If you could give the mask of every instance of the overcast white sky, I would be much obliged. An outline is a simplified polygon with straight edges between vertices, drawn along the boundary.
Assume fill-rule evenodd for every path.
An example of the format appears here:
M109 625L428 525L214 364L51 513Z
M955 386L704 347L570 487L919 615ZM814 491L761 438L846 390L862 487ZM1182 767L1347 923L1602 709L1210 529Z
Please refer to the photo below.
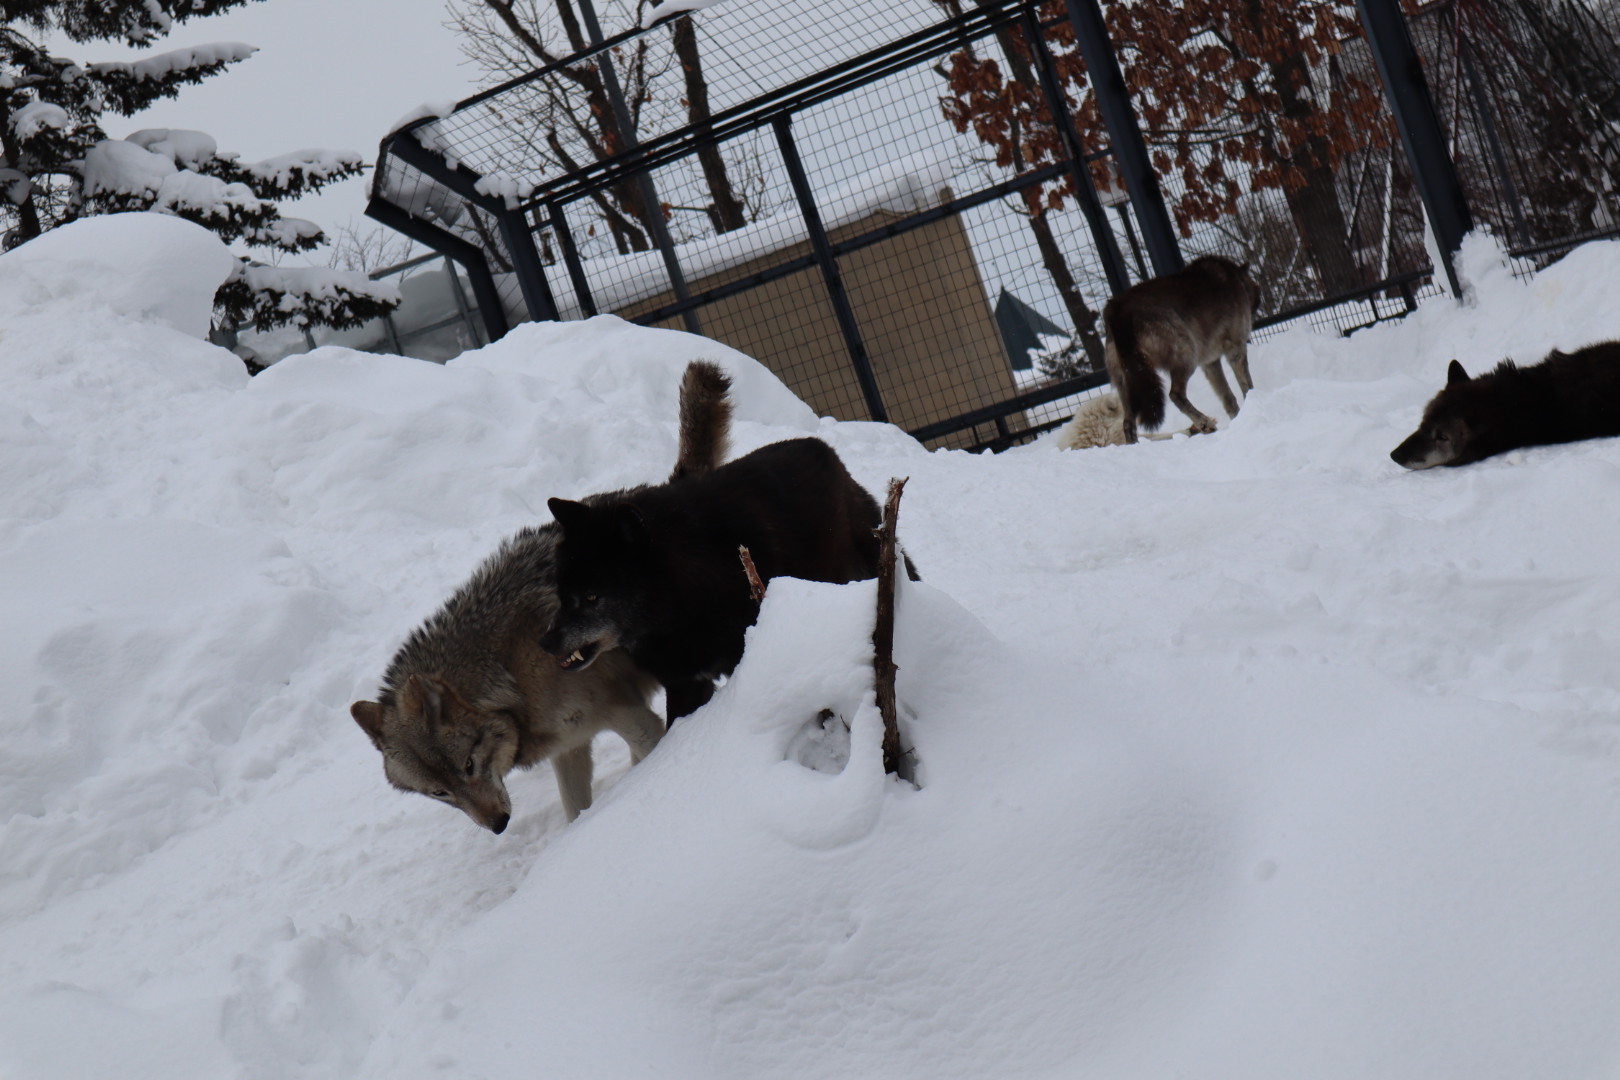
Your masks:
M229 13L187 22L158 44L154 52L218 41L238 41L259 47L258 54L130 119L108 115L103 126L116 138L141 128L160 127L199 130L214 136L222 151L236 151L249 161L311 147L356 150L373 161L379 141L396 120L423 102L462 98L476 91L474 68L463 64L456 36L443 27L445 0L261 0ZM317 197L283 205L284 212L316 221L330 232L350 219L365 228L373 226L363 215L369 175L334 186ZM80 45L62 40L52 42L53 50L81 62L126 58L132 53L113 44ZM328 248L309 253L306 260L324 265Z

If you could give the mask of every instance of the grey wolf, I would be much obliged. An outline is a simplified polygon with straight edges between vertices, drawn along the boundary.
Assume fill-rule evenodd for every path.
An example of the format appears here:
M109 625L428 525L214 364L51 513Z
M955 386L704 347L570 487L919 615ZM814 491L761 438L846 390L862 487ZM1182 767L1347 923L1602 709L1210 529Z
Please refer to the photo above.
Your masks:
M1220 256L1202 256L1178 272L1141 282L1110 299L1103 312L1108 337L1104 356L1112 385L1125 405L1122 423L1125 443L1136 443L1138 424L1152 431L1164 421L1165 392L1157 373L1170 376L1169 399L1192 421L1192 432L1214 432L1216 423L1190 403L1185 390L1192 373L1201 367L1230 418L1237 415L1239 406L1218 363L1224 354L1245 396L1253 389L1246 352L1259 292L1246 267Z
M712 471L629 492L616 499L582 503L553 498L549 504L563 535L556 555L559 615L541 644L572 671L588 671L614 648L621 649L665 686L669 721L697 710L711 697L716 677L731 673L742 656L745 631L757 618L759 603L751 594L737 548L746 545L763 581L782 575L837 584L877 576L880 511L872 496L851 477L834 450L817 439L803 438L768 445Z
M630 747L632 764L639 762L660 740L665 724L647 705L657 682L622 652L609 652L585 675L566 673L536 644L557 613L556 552L561 533L554 523L523 529L503 543L435 614L410 635L387 669L376 701L355 701L350 714L383 755L386 780L396 788L425 794L464 811L473 821L497 834L505 829L512 813L505 774L547 760L552 762L565 814L570 822L592 803L591 737L604 729L620 735ZM712 470L725 455L731 414L727 379L714 364L690 364L682 382L680 449L673 476L691 478ZM613 492L595 499L616 500L631 492Z
M1538 364L1521 368L1508 359L1486 374L1471 378L1456 359L1448 367L1447 385L1426 405L1419 428L1391 453L1392 460L1409 469L1465 465L1517 448L1620 435L1620 341L1589 345L1571 354L1554 350Z
M1082 402L1068 423L1060 429L1054 441L1057 449L1079 449L1124 444L1123 408L1117 394L1111 392L1096 395ZM1173 438L1171 433L1144 434L1146 438L1157 440Z

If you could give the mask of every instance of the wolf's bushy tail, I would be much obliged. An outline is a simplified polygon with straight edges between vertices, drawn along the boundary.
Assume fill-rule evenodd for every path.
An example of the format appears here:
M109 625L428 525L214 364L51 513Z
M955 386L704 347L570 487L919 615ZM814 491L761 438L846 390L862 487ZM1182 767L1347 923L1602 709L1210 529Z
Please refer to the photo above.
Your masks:
M671 480L709 472L722 463L729 449L729 431L733 408L729 395L730 379L715 362L695 361L688 365L682 380L679 405L680 441L677 461L670 476Z
M1107 349L1110 354L1110 373L1122 403L1137 424L1148 430L1156 430L1165 420L1166 395L1159 377L1141 353L1135 328L1130 318L1120 316L1116 302L1111 300L1104 309L1104 321L1108 336ZM1116 364L1120 372L1116 375L1112 369Z

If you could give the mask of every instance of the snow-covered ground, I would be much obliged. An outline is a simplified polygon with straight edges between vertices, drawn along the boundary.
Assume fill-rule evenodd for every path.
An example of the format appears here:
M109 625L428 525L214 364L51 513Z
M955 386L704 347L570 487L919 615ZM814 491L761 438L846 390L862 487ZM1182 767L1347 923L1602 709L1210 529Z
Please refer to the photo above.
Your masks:
M128 1078L1075 1078L1572 1080L1620 1075L1620 440L1518 452L1461 470L1406 473L1388 460L1455 356L1472 368L1619 335L1620 244L1587 246L1529 282L1514 280L1479 239L1467 250L1472 304L1433 299L1407 320L1338 340L1295 330L1254 349L1255 390L1239 418L1214 436L1062 453L1040 444L994 457L926 451L889 426L818 421L758 364L706 340L612 320L528 327L445 366L324 348L249 380L236 359L190 335L225 264L211 235L170 217L85 220L0 260L0 1078ZM904 590L899 629L900 693L921 765L920 790L882 776L866 668L872 587L775 582L736 676L634 771L612 736L599 741L598 805L567 828L546 766L513 779L513 825L498 838L434 801L392 791L347 705L371 694L394 647L509 532L546 516L545 500L661 478L673 458L678 373L694 357L717 358L737 376L737 451L807 432L828 439L868 488L908 475L900 532L927 581ZM824 707L852 723L848 763L836 770L814 724Z

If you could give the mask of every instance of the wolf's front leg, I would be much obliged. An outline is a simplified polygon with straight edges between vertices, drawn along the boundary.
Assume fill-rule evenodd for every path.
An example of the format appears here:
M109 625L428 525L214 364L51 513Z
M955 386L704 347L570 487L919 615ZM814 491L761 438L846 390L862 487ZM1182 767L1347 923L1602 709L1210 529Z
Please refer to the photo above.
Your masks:
M551 758L566 819L570 822L574 821L584 809L589 808L592 802L592 780L593 766L589 743L560 753Z
M620 707L610 716L607 726L627 742L630 750L632 765L639 764L656 746L664 733L665 727L664 720L650 709L640 705Z

